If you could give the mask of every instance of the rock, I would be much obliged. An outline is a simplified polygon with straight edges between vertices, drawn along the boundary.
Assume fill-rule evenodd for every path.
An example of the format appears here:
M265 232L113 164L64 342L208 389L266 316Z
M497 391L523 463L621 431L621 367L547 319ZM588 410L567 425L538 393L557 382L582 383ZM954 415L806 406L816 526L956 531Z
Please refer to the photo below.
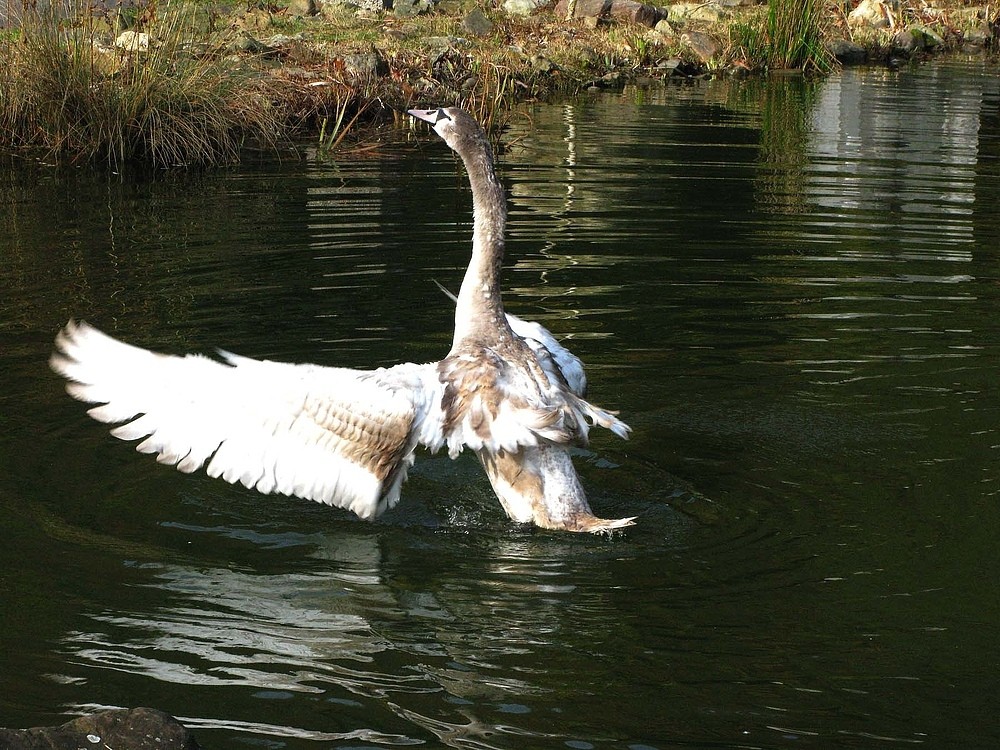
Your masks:
M78 750L85 748L126 750L199 750L199 746L189 730L168 714L149 708L110 710L76 719L57 727L23 729L0 729L0 746L6 750Z
M575 18L598 17L609 17L642 25L652 28L661 20L666 19L666 11L659 7L648 5L632 0L578 0L573 14ZM559 0L554 10L555 15L560 18L565 18L568 8L568 0Z
M989 25L985 23L981 23L964 32L963 37L963 42L977 46L985 46L989 44L993 38L993 31Z
M715 23L727 18L732 14L717 2L697 3L684 2L671 5L667 8L668 19L680 22L691 20Z
M944 38L933 29L926 26L918 26L911 29L922 37L924 47L930 49L944 47L946 44Z
M922 36L913 30L908 29L897 32L892 39L892 46L893 50L907 55L911 55L923 49L924 47Z
M269 46L247 33L242 33L233 43L230 47L231 51L245 53L253 55L266 55L273 51Z
M654 45L661 46L670 43L675 38L663 34L655 29L651 29L647 31L645 38L648 42Z
M696 31L688 31L681 35L681 42L688 46L699 58L704 63L710 61L718 53L720 46L718 41L708 34Z
M290 15L295 16L313 16L319 14L319 9L316 0L290 0L287 10Z
M624 20L652 28L660 21L666 19L666 11L658 7L641 3L634 0L611 0L610 16L615 19Z
M494 30L494 24L483 12L480 8L476 7L467 14L463 20L462 24L464 29L473 36L482 37L488 36Z
M543 55L535 55L530 58L530 64L533 71L542 74L549 74L556 71L558 68L554 63Z
M881 0L861 0L858 6L848 14L848 24L855 26L863 26L873 28L883 28L890 25L890 15L891 11L888 5Z
M574 10L573 18L600 17L607 15L610 8L610 0L577 0ZM569 7L568 0L559 0L554 9L554 13L558 18L562 19L566 17Z
M146 33L128 30L122 32L116 39L114 43L115 48L126 52L133 53L145 52L149 50L150 40L149 35Z
M664 19L656 23L653 30L666 37L671 37L676 35L676 31L669 21L670 20Z
M942 37L929 28L920 26L916 26L897 32L892 39L892 47L894 51L908 55L912 55L921 51L943 46L945 43Z
M389 74L390 70L387 61L376 51L368 53L352 54L344 55L342 59L344 64L345 72L351 77L358 80L370 80L383 77Z
M429 12L434 6L433 0L387 0L391 4L393 15L400 17L404 17L413 16ZM379 0L365 0L369 2L375 2Z
M620 88L624 85L625 80L618 71L614 71L606 74L600 78L587 83L585 88L589 91L595 91L612 88Z
M504 12L509 15L520 16L530 16L538 9L548 4L550 0L505 0L501 6Z
M830 53L843 65L855 65L864 64L867 60L867 53L864 47L846 39L837 39L829 42L827 46Z
M335 19L346 14L355 14L361 11L367 11L375 13L379 13L392 6L392 0L315 0L318 4L319 14L326 18ZM401 4L406 0L400 0Z
M253 33L263 31L271 27L273 21L272 16L268 11L258 8L254 8L243 12L234 13L231 17L232 26L237 29Z

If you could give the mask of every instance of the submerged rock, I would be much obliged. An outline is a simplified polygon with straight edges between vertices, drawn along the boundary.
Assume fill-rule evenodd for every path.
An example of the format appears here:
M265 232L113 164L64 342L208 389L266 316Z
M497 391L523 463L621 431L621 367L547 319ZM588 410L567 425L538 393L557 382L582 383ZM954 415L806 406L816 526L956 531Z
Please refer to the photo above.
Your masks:
M6 750L79 750L87 748L125 750L201 750L191 732L173 717L161 711L148 708L136 708L105 711L73 720L57 727L22 729L0 729L0 746Z

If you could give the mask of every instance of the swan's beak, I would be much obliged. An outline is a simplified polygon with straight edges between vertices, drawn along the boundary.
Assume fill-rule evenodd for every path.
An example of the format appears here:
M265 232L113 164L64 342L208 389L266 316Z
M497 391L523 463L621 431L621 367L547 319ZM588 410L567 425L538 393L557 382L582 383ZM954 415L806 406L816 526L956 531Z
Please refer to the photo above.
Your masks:
M442 112L440 108L434 109L425 109L427 110L415 109L407 110L407 113L415 118L426 122L433 126L435 125L442 116Z

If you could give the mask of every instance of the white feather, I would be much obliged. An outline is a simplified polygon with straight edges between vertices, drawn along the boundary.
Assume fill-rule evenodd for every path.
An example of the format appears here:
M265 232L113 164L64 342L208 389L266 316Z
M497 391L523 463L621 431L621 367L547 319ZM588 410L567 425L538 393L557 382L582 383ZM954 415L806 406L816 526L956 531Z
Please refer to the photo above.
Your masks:
M441 446L439 403L441 389L433 365L406 364L373 372L259 361L223 352L225 363L199 356L178 357L158 354L120 342L86 324L69 323L58 339L52 367L71 381L67 391L82 401L100 404L88 412L101 423L122 423L111 431L116 438L139 441L137 451L155 454L158 461L188 473L207 465L207 474L265 492L292 495L350 509L363 518L373 518L398 501L400 487L418 442L433 448ZM373 466L388 446L397 457L382 477Z

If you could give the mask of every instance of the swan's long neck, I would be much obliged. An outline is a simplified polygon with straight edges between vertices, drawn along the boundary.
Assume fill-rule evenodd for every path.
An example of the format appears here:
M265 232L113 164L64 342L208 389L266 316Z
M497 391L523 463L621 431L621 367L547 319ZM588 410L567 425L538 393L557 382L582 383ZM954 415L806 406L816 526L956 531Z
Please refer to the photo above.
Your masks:
M458 151L468 172L473 196L473 218L474 222L472 256L463 281L457 301L453 347L469 339L492 339L509 331L502 304L499 281L504 249L506 210L504 191L496 175L490 150L486 143L474 140Z

